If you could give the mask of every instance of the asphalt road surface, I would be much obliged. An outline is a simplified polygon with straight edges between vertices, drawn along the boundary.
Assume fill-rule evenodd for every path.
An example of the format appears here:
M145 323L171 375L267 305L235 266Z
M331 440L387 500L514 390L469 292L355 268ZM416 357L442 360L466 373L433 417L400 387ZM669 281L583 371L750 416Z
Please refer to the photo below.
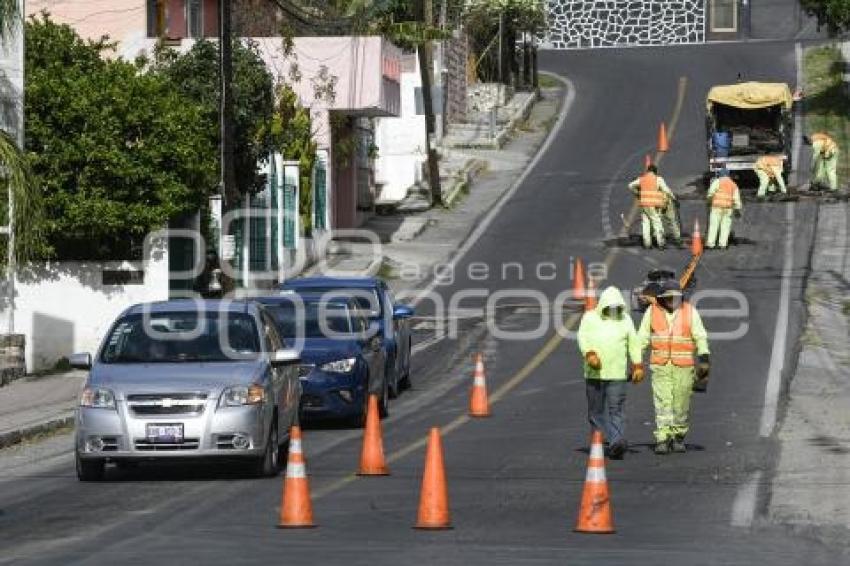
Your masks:
M688 454L657 457L651 451L653 416L648 382L632 388L628 404L628 435L633 447L623 462L609 462L608 470L617 535L582 535L573 532L585 470L588 429L582 377L575 342L554 337L551 323L531 340L495 336L479 313L485 299L468 296L454 306L461 313L459 336L422 351L415 359L414 388L391 405L393 415L383 423L391 477L354 479L360 444L359 431L311 428L304 434L317 529L302 531L275 530L282 479L250 480L229 469L143 467L134 471L112 471L104 484L81 484L74 477L69 437L62 436L0 456L0 563L69 564L596 564L839 564L837 551L760 519L771 495L769 484L777 447L770 434L774 420L770 379L792 356L801 325L803 291L815 213L813 202L749 204L735 230L741 243L729 251L708 253L698 274L700 287L724 294L701 304L709 331L730 332L746 324L744 336L712 342L714 373L708 395L695 396ZM453 282L436 288L447 304L460 290L525 291L497 301L493 319L503 333L534 329L554 316L527 291L536 291L549 302L568 287L570 258L607 264L607 283L627 289L639 284L648 268L667 265L679 271L689 257L684 249L648 252L616 240L633 200L625 188L654 147L659 120L666 120L672 131L671 151L661 159L661 173L678 189L696 180L705 169L704 97L711 84L734 81L740 71L746 78L797 82L792 42L543 54L543 67L569 78L575 90L568 115L530 174L458 263ZM414 531L427 428L442 425L454 530L437 532ZM485 352L493 417L474 421L465 417L472 352ZM685 200L682 211L686 231L706 211L701 201ZM745 310L721 316L706 311L739 306ZM478 279L487 265L490 276L482 282L469 277L469 265ZM785 338L787 348L774 351L775 338ZM421 303L422 313L434 312L430 303Z

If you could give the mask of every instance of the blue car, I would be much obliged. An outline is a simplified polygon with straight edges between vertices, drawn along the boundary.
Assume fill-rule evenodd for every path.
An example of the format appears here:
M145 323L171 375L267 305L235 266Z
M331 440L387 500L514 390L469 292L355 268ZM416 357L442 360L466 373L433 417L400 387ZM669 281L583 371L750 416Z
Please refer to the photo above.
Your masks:
M302 389L301 400L301 416L305 421L330 419L351 421L358 425L364 423L369 393L377 394L382 417L387 414L386 361L385 348L380 334L370 330L368 315L353 298L344 296L329 297L323 294L303 293L284 291L280 295L256 298L274 318L277 330L287 344L300 352L301 364L298 371Z
M338 278L332 277L293 278L281 284L281 289L291 290L299 292L321 293L342 291L350 293L358 302L362 308L368 311L370 320L382 337L386 352L387 364L386 371L388 396L393 399L402 390L411 387L411 360L412 340L410 319L415 313L412 307L396 303L390 290L383 280L373 277Z

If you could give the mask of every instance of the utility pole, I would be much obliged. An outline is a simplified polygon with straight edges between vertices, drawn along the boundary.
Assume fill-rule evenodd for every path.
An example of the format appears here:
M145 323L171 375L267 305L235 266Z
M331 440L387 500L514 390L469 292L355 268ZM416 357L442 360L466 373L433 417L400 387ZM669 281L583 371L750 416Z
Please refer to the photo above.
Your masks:
M222 198L222 218L228 218L227 213L238 206L238 194L236 190L233 164L232 125L233 114L232 109L232 86L233 80L232 57L232 31L231 27L232 13L232 0L219 0L218 4L219 12L219 52L220 98L219 102L220 110L220 190ZM234 288L234 282L230 276L234 272L229 269L222 269L222 286L225 294L231 292ZM219 263L229 263L231 258L224 258L224 246L219 241ZM222 224L221 240L225 238L225 227L229 232L232 227Z
M433 65L430 41L424 40L417 48L422 86L423 108L425 114L427 155L429 183L431 191L431 205L435 206L442 203L442 195L440 179L439 165L434 144L436 122L433 108L432 87ZM423 0L419 5L419 19L423 26L423 31L431 28L433 24L433 0Z

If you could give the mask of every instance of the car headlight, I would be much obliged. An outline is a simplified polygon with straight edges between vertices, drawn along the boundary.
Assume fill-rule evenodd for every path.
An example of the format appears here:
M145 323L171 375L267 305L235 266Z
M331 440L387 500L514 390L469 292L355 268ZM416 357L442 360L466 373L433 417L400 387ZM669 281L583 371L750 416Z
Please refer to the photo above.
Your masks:
M323 371L337 373L349 373L354 369L357 359L355 358L350 358L346 359L338 360L326 363L319 367Z
M219 407L224 406L240 406L262 404L265 400L265 390L261 385L253 384L249 386L236 386L228 388L223 392L219 402Z
M110 389L100 388L86 387L83 391L80 398L80 406L83 407L93 408L114 409L116 408L114 393Z

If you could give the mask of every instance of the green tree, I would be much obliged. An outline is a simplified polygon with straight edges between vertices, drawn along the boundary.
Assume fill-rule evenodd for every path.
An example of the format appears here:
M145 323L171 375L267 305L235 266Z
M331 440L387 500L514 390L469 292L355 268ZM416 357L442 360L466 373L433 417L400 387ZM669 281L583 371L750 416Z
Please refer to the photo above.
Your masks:
M258 163L267 159L272 146L268 137L263 134L274 112L274 81L259 53L257 45L247 39L233 42L233 137L235 178L237 191L242 194L257 192L263 188L265 180L259 173ZM175 90L201 105L203 128L206 133L206 142L218 148L219 140L219 99L220 93L218 57L219 53L218 44L204 39L195 43L187 53L181 54L172 49L160 46L155 52L152 71L169 81ZM217 159L217 152L212 152L211 157Z
M312 173L316 158L317 145L313 139L312 122L309 109L301 107L298 96L290 86L281 81L277 87L275 111L268 130L268 138L273 148L280 153L285 160L299 160L300 182L300 190L299 213L302 225L308 234L312 228Z
M816 17L819 26L825 26L832 33L839 33L850 29L850 0L801 0L801 6L808 14Z
M164 226L172 217L202 209L216 178L215 147L208 132L203 105L176 92L164 77L144 72L138 64L103 56L112 48L107 39L84 41L68 25L58 25L44 15L26 22L26 100L27 134L26 146L37 185L43 189L45 210L44 232L49 245L45 252L61 259L113 259L138 257L146 233Z
M6 173L0 181L0 224L6 224L8 217L8 200L5 195L10 194L15 203L15 254L18 261L24 261L37 255L44 249L42 216L42 204L39 192L32 181L30 168L22 148L18 146L17 139L4 130L0 130L0 165ZM0 0L0 44L6 44L14 39L15 34L23 24L19 0ZM0 246L0 264L5 264L8 258L6 251L8 240L4 237ZM4 88L9 87L4 75L0 69L0 79Z

